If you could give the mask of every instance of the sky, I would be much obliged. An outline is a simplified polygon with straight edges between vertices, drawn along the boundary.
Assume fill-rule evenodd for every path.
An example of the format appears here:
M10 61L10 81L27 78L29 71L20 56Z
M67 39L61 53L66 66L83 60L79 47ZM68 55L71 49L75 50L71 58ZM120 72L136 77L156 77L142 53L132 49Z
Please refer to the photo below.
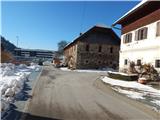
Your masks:
M1 35L11 42L17 45L17 38L18 40L18 47L30 49L38 49L57 50L57 43L62 40L65 40L69 42L73 41L74 39L78 37L80 32L84 33L93 26L98 24L107 26L111 26L115 21L127 12L141 1L100 1L102 2L94 1L58 1L18 1L3 1L1 4ZM120 30L114 30L120 37Z

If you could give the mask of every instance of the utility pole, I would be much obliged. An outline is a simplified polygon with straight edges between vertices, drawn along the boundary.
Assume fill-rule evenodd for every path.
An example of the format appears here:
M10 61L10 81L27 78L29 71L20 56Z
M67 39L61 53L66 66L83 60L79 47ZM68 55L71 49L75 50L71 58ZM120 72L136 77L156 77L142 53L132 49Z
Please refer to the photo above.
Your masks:
M19 36L16 36L17 40L17 46L18 48Z

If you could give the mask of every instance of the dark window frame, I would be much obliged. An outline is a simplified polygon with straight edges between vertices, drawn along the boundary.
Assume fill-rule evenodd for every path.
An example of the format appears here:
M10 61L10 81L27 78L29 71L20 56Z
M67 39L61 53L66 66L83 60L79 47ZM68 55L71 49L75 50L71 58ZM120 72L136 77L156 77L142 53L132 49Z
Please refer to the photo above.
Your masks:
M131 43L132 41L132 33L128 33L124 35L123 39L123 43L127 44L125 43Z
M89 49L90 47L88 43L86 46L86 51L89 52Z
M31 57L35 57L37 55L36 51L30 51L29 54Z
M85 60L85 64L88 64L89 62L89 60Z
M127 65L128 64L128 60L126 58L124 61L124 65Z
M98 50L98 52L102 52L102 45L99 45Z
M141 59L138 59L137 62L137 66L140 66L142 64Z
M98 64L102 64L102 61L98 61Z
M160 68L160 59L156 59L158 60L155 60L155 66L156 68Z
M147 39L148 35L148 27L144 27L139 29L135 32L135 40L138 40L136 41Z
M110 47L110 53L113 53L113 47Z

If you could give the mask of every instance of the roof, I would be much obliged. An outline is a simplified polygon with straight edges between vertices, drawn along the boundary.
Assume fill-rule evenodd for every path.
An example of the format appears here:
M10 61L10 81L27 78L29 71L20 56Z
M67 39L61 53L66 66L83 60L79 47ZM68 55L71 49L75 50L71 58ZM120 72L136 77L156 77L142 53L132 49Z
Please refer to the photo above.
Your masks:
M116 25L117 24L124 19L139 9L146 4L148 4L146 3L150 1L148 0L142 0L142 1L130 10L117 20L114 22L112 26Z
M17 48L13 50L19 51L17 50L25 51L31 51L44 52L53 52L55 51L48 50L36 49L29 49L19 48Z
M64 49L64 50L70 46L76 43L77 41L82 40L84 39L82 38L84 38L89 34L94 31L108 32L106 31L108 31L112 33L113 36L114 34L115 39L119 41L118 42L116 41L119 45L120 43L120 39L111 28L111 27L104 26L100 25L96 25L94 26L87 31L83 34L78 37L73 41L67 45L66 46Z

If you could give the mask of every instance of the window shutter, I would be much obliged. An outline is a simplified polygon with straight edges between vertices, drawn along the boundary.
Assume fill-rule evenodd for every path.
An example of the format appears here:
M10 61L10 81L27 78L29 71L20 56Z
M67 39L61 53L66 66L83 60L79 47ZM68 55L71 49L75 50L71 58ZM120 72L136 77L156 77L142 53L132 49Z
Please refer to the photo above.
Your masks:
M123 43L125 43L126 35L124 35L123 38Z
M156 36L160 36L160 21L159 23L158 21L157 26Z
M135 41L139 40L138 39L138 31L135 31Z
M129 42L132 42L132 33L130 33Z
M147 30L148 32L147 26L145 29L144 27L143 34L143 39L147 39Z
M126 43L128 43L128 34L126 34Z

